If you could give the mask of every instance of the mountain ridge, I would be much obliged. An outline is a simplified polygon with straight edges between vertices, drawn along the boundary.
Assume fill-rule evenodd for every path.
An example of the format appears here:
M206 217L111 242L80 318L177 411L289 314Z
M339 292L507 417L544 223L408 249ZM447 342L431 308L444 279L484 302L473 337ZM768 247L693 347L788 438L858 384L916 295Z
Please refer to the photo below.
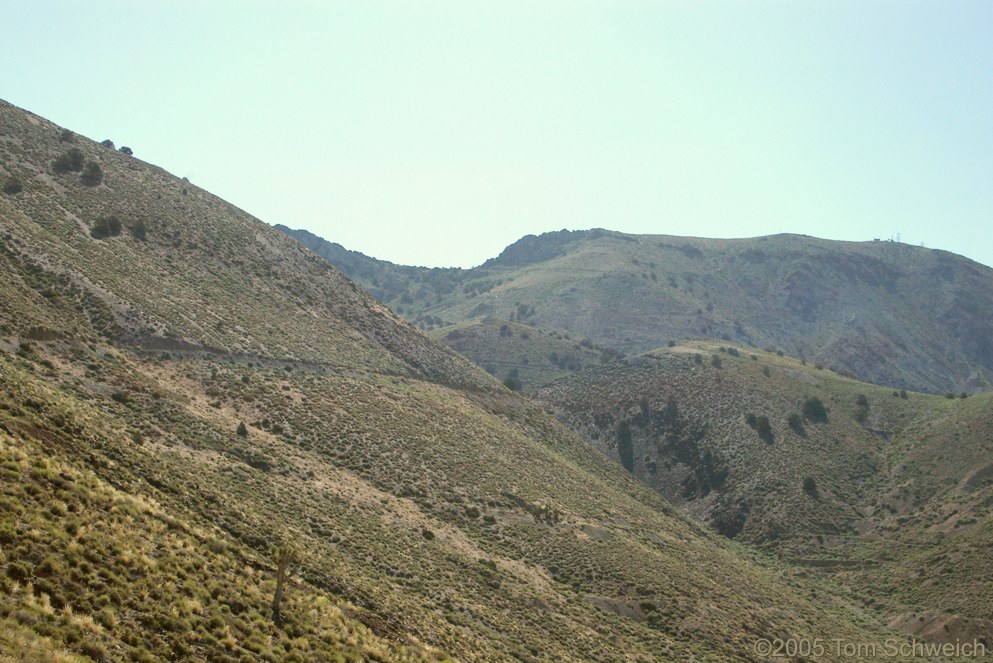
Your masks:
M847 371L875 384L940 393L987 390L993 382L993 269L952 253L886 241L844 242L788 234L742 239L685 238L660 235L630 235L597 229L589 231L563 231L522 238L496 257L470 270L385 267L381 262L352 252L346 264L338 250L324 250L324 258L338 262L383 302L426 330L489 317L504 318L568 334L626 353L645 352L673 340L707 337L784 350L789 354ZM327 247L316 235L290 232L319 253Z

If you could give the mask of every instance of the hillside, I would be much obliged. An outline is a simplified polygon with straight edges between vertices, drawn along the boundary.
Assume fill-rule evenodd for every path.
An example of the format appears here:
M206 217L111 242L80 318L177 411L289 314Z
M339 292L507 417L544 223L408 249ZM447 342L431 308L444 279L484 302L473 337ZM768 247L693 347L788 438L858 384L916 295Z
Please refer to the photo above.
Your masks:
M993 394L951 398L894 390L864 383L788 357L751 348L697 340L607 366L590 367L535 392L536 397L567 424L673 502L727 536L761 546L802 565L828 569L892 620L916 613L971 620L980 633L993 642L993 578L987 556L993 545L993 442L989 435L993 421Z
M599 365L617 361L621 354L609 349L597 347L587 339L576 340L563 333L551 332L522 323L491 318L463 323L430 332L432 336L471 360L502 381L526 392L590 365Z
M0 656L14 660L256 661L363 660L756 660L755 638L833 636L851 642L880 642L893 631L849 595L702 529L558 422L452 351L420 334L300 244L208 193L149 164L71 133L25 111L0 102L0 383L0 569ZM278 620L270 612L278 572L273 550L283 547L294 557Z
M853 374L871 383L937 393L986 390L993 384L993 269L947 252L892 242L839 242L794 235L722 240L594 231L558 232L523 238L483 265L469 270L402 268L335 247L299 230L292 233L373 292L383 302L423 328L430 329L488 317L505 318L564 333L627 353L639 353L666 345L669 341L706 337L777 350Z

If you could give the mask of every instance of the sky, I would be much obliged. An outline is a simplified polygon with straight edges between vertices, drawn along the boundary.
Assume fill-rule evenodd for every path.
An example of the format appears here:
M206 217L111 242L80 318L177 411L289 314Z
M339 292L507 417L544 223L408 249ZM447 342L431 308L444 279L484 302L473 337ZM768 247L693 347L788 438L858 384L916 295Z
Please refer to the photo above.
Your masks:
M718 237L744 237L789 232L843 240L893 239L952 251L993 266L993 1L878 1L398 0L320 1L190 0L0 0L0 97L97 141L107 138L270 223L302 228L354 250L402 264L469 267L481 263L527 233L599 227L625 232Z

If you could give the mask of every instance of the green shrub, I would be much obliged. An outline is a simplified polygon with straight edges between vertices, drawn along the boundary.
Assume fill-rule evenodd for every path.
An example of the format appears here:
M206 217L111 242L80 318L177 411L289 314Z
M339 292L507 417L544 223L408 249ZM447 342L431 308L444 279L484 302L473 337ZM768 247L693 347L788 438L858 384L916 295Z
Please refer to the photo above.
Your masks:
M718 354L713 354L711 358L711 365L716 368L721 368L722 364L722 360Z
M633 471L634 463L631 428L627 420L622 420L618 425L616 430L617 440L617 449L620 460L622 464L629 472Z
M79 172L83 170L85 158L82 152L79 148L71 148L53 161L52 166L54 173L61 174L71 172Z
M80 177L80 180L84 185L92 187L98 186L103 181L103 172L99 165L95 162L90 161L85 164L83 171Z
M803 424L802 417L797 413L791 413L788 417L787 422L790 428L797 434L802 436L806 434Z
M131 224L130 229L132 236L141 241L145 241L147 237L147 228L144 220L138 219Z
M808 421L817 422L823 422L827 421L827 411L822 401L816 397L808 397L804 402L802 408L803 415Z
M17 178L11 177L5 183L3 187L3 192L8 195L15 195L23 190L23 185Z
M766 415L761 415L757 417L755 429L761 438L767 441L771 441L773 436L770 420Z
M240 422L235 433L239 436L243 437L247 437L249 433L248 429L244 422Z
M112 215L107 217L101 217L97 219L91 231L91 236L96 239L103 239L108 237L120 235L123 226L120 220L117 216Z
M809 494L813 494L817 492L817 487L816 482L814 478L810 476L806 476L803 480L802 486L804 491Z

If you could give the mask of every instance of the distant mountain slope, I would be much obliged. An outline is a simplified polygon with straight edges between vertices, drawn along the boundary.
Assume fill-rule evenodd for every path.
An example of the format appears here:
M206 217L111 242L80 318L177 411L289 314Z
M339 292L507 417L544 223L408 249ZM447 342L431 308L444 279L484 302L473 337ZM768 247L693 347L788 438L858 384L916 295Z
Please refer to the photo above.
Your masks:
M25 111L0 102L0 470L0 657L16 659L277 661L330 660L758 660L752 645L758 637L813 637L824 633L853 642L881 642L893 632L872 614L817 579L798 580L791 572L699 527L542 410L389 312L325 262L280 233L218 199L150 165L77 136ZM296 553L278 620L271 610L278 572L272 549L282 543Z
M351 255L347 262L338 251L323 254L349 274L359 275L364 288L377 279L379 299L423 327L432 328L485 317L509 318L568 333L625 352L643 352L675 340L704 337L782 349L789 354L849 372L873 383L940 393L988 389L993 382L993 270L951 253L890 242L839 242L794 235L728 240L626 234L596 230L527 236L484 265L468 270L410 270ZM307 245L319 245L311 236Z
M587 339L579 340L571 338L566 334L546 331L526 324L493 318L486 318L440 329L430 334L470 359L493 375L517 389L528 391L589 365L597 365L619 360L620 354L610 349L597 347Z
M993 438L993 394L986 393L964 399L895 391L861 382L774 353L700 340L606 366L592 366L536 391L534 396L566 423L672 501L725 534L765 546L786 558L821 562L892 619L914 612L938 614L948 611L984 623L980 631L993 642L993 579L985 563L993 540Z

